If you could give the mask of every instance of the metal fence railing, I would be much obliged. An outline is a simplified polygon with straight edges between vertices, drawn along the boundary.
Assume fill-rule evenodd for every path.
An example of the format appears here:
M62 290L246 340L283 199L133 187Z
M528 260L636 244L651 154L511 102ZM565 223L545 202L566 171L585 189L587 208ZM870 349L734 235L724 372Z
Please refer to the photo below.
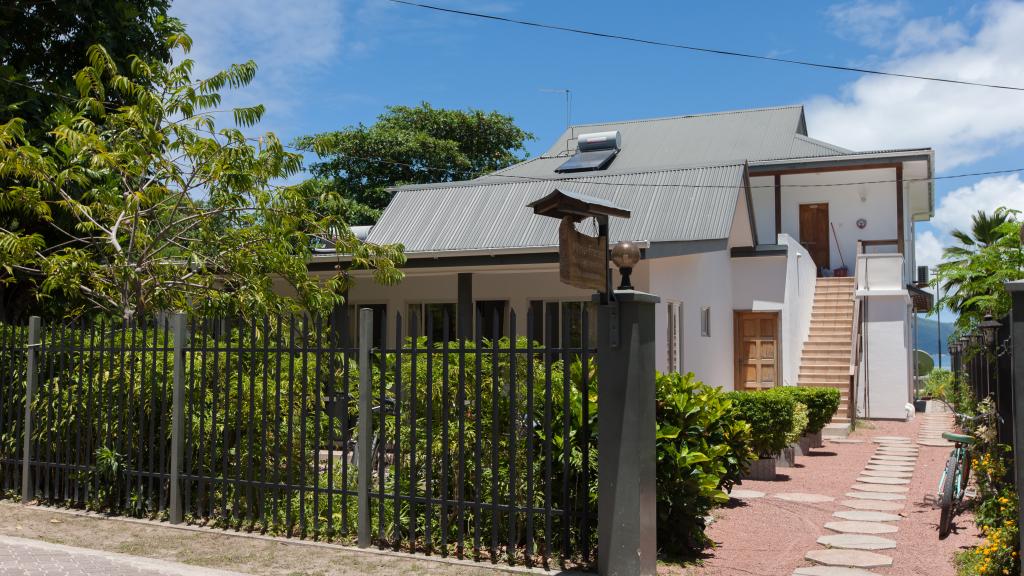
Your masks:
M165 316L131 322L86 319L73 323L43 325L34 317L29 327L0 325L0 490L6 495L146 517L264 533L524 565L592 566L596 561L596 370L589 315L534 318L532 311L518 324L515 312L486 318L478 314L472 339L455 339L447 315L376 320L369 308L361 313L358 334L340 314L328 317L292 316L243 320ZM541 343L523 335L560 334L557 342Z

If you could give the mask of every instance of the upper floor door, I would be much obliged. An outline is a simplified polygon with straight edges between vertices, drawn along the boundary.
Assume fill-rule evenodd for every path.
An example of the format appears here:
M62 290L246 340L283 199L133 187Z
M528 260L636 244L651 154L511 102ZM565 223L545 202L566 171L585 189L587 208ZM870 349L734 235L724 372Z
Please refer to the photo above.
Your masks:
M829 221L829 203L811 203L799 205L799 226L800 242L809 253L818 269L830 268Z

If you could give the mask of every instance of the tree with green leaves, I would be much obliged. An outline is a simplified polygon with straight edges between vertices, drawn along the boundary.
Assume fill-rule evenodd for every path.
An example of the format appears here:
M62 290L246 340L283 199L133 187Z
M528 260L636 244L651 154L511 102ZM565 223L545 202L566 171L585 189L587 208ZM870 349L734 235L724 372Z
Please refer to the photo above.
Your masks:
M424 103L416 107L390 106L371 127L362 124L336 131L300 137L294 142L297 148L318 154L319 160L310 166L313 178L303 186L314 206L325 190L343 197L345 215L352 224L373 224L391 199L386 189L398 185L467 180L508 166L525 159L525 143L534 136L517 127L511 117L493 111L437 109Z
M123 72L105 49L97 45L88 49L89 64L74 76L79 98L73 105L49 116L45 129L52 141L41 148L28 139L29 121L17 117L0 125L0 209L45 223L51 242L39 231L0 226L0 283L28 278L38 299L59 303L65 312L97 311L127 318L162 311L198 308L203 311L250 315L302 309L323 313L341 302L351 279L343 270L349 267L370 268L379 284L397 283L403 258L401 246L374 246L357 241L339 215L340 197L324 193L320 211L312 211L300 189L273 184L301 170L301 156L287 151L272 132L251 140L240 129L256 125L265 110L261 105L232 110L236 127L217 129L215 119L223 88L241 88L252 81L257 69L252 60L198 81L190 76L194 63L186 58L176 65L132 56ZM327 279L310 278L306 264L319 237L332 236L339 257L339 272ZM169 35L167 49L189 50L192 41L183 34ZM295 300L279 296L280 286L288 286L297 296ZM113 98L122 103L112 108L107 105ZM54 218L58 210L67 218Z
M989 215L981 211L972 217L972 226L970 234L956 229L952 234L961 244L945 248L943 255L944 261L938 265L933 285L942 288L944 294L936 306L950 309L958 314L956 325L959 331L966 331L981 322L988 313L998 318L1008 313L1011 305L1009 296L1004 287L1004 282L1024 278L1024 249L1022 249L1020 211L1006 208L999 208Z
M79 94L74 75L89 63L86 52L89 46L101 44L119 69L127 69L130 54L152 62L171 63L171 49L163 39L169 34L182 33L184 29L182 22L167 16L171 0L63 0L59 1L12 0L0 3L0 125L20 117L24 139L42 150L53 144L48 117L74 106ZM47 246L62 242L52 224L24 211L9 210L0 205L0 227L26 234L37 234ZM19 274L17 282L0 283L0 318L4 309L39 312L39 302L34 300L31 281ZM51 206L49 218L64 227L71 227L75 220L59 206ZM111 90L104 105L111 108L120 104L120 94ZM14 184L0 179L0 188ZM69 188L68 193L74 195L78 192Z

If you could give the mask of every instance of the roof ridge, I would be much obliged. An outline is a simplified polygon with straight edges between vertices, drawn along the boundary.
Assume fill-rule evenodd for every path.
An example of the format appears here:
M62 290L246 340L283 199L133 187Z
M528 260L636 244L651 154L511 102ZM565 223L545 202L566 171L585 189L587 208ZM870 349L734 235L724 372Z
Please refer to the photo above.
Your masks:
M599 179L676 171L682 171L745 166L748 162L741 160L736 161L686 165L671 165L660 167L639 169L617 172L602 171L598 174L584 176L579 173L559 178L545 178L526 176L497 176L500 180L487 181L488 177L495 176L495 172L489 173L472 180L403 185L391 188L395 192L478 186L496 186L509 184L547 182L556 183L560 182L587 184L583 178L592 179Z
M616 124L632 124L684 119L748 113L763 112L796 108L803 109L803 104L792 104L787 105L740 109L692 114L673 115L667 116L647 118L641 118L629 120L599 122L582 124L572 124L569 128L579 128L589 126L598 126Z
M800 134L794 134L795 138L800 139L815 144L839 151L842 151L846 153L857 153L857 152L847 148L809 136Z

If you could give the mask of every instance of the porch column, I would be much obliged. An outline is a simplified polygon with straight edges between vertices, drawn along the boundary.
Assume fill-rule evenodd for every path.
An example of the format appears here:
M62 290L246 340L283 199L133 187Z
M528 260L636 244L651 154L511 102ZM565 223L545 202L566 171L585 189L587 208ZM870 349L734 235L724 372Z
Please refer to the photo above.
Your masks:
M633 291L616 291L613 302L598 308L598 449L598 572L600 576L656 576L656 490L655 347L655 305L661 300L656 295Z
M473 338L473 320L475 316L473 306L473 273L458 273L457 333L457 337L461 340L468 340Z

